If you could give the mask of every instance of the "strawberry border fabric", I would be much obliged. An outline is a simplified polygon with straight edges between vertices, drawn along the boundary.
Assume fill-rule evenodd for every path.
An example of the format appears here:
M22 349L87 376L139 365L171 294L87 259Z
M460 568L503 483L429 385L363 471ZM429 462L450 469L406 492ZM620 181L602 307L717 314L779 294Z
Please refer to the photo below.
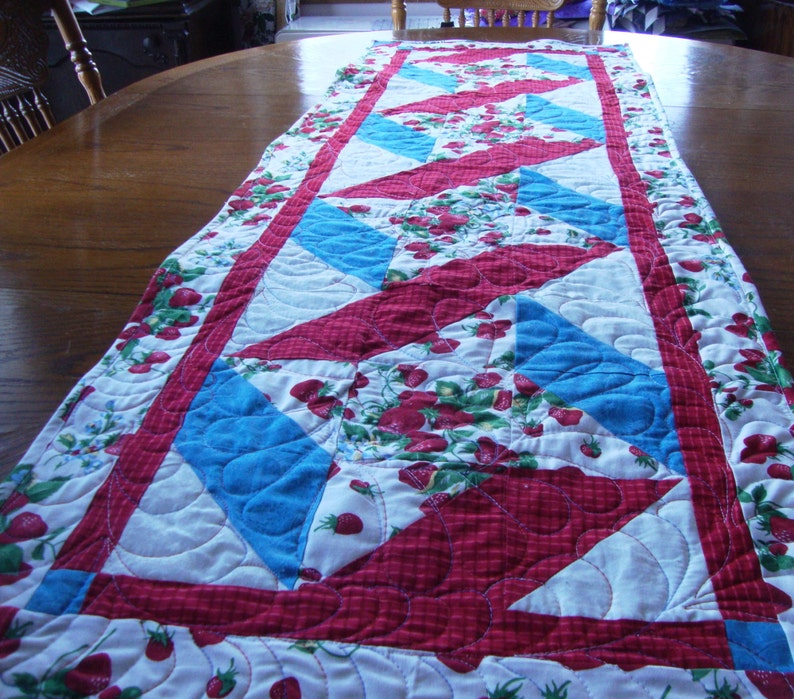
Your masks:
M756 292L674 145L653 86L624 46L583 47L548 41L516 44L450 42L374 44L360 61L341 70L323 101L271 146L214 220L163 261L112 348L72 391L0 492L0 695L7 697L508 698L786 698L794 696L792 581L794 528L792 384Z

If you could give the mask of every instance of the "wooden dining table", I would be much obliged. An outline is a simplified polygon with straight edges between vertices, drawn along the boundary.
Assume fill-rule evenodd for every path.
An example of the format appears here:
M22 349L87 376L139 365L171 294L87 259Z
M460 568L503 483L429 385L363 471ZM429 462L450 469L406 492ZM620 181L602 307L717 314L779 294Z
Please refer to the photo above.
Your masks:
M642 68L652 76L681 155L712 205L728 239L755 282L785 356L794 357L794 227L791 215L794 193L794 59L733 47L674 38L612 32L536 29L509 30L455 29L350 34L315 38L230 53L163 72L117 92L0 159L0 475L8 472L20 459L79 378L100 360L126 323L153 272L169 253L208 222L258 162L265 147L322 98L337 69L360 56L373 40L461 38L518 41L548 37L579 43L629 44Z

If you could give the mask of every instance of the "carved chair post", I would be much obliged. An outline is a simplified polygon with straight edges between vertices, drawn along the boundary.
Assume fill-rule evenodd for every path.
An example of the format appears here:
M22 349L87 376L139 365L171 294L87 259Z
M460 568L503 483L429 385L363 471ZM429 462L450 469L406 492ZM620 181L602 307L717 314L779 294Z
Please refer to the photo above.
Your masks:
M49 0L53 16L74 64L77 75L87 94L91 103L94 104L106 96L99 71L88 48L87 43L72 10L69 0Z

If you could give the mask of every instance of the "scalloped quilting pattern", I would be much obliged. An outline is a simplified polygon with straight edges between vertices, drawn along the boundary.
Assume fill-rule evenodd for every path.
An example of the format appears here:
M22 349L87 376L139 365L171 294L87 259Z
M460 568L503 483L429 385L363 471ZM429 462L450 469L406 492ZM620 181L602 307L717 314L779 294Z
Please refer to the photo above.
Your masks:
M581 697L792 697L794 469L793 385L753 287L697 185L678 156L652 85L624 47L582 47L547 41L522 45L449 42L375 44L360 62L342 69L323 101L273 144L216 217L156 269L136 311L102 361L81 380L0 491L0 693L5 696L388 697L571 699Z

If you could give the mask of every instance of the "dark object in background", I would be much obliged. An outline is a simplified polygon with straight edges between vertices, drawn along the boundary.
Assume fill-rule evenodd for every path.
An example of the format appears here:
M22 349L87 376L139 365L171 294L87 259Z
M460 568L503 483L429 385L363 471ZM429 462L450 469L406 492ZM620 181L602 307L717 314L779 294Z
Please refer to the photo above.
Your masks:
M239 29L233 0L182 0L124 9L95 15L79 14L80 25L101 73L106 93L110 94L131 83L172 67L239 48ZM74 96L70 80L79 88L68 54L59 37L54 22L48 19L46 23L50 40L48 59L50 78L43 88L57 122L84 108L85 104Z

